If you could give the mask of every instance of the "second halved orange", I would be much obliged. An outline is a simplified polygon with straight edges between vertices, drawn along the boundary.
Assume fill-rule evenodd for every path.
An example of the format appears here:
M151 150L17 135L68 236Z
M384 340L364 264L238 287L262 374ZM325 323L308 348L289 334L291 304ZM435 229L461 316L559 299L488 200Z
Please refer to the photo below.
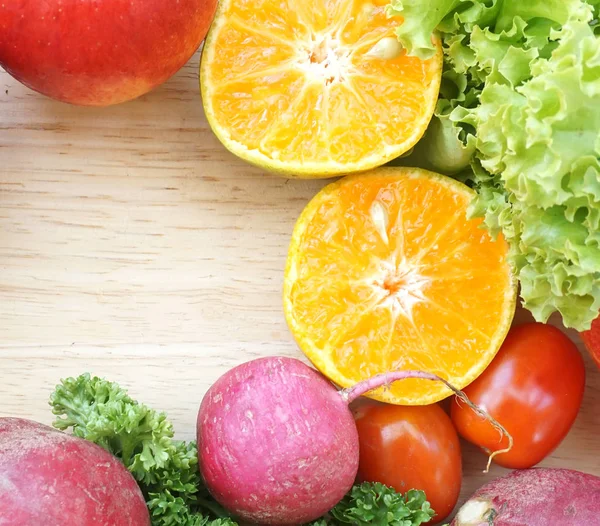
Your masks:
M459 388L465 387L487 367L503 342L514 315L516 299L516 286L507 258L508 247L503 238L492 240L487 232L480 228L481 220L467 220L467 208L474 194L470 189L455 180L422 170L401 168L384 168L343 179L326 187L308 205L297 222L290 247L284 285L284 309L289 326L300 347L317 368L338 385L348 387L375 374L395 370L419 370L437 374ZM435 402L449 395L450 391L440 383L411 379L371 393L374 399L397 404L421 405Z

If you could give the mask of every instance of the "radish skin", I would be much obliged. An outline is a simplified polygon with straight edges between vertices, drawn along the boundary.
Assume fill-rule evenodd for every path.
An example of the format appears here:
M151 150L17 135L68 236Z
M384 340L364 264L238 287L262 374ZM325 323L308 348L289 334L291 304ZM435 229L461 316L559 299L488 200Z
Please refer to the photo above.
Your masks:
M358 432L348 404L366 392L406 378L418 378L442 382L469 403L463 394L435 375L416 371L398 371L381 374L340 392L322 375L295 358L270 357L250 361L232 369L217 380L204 396L198 415L197 430L199 466L207 487L216 500L234 514L249 522L278 525L307 523L320 517L337 504L353 485L357 474L359 458Z
M243 364L229 371L212 386L203 399L198 418L198 442L200 469L209 490L224 507L246 520L263 524L301 524L316 519L331 509L352 488L358 467L358 437L352 415L338 391L321 375L298 360L286 358L264 358Z
M0 418L0 526L150 526L150 518L143 496L134 478L118 460L102 448L92 443L29 420L13 418Z
M588 526L600 524L600 477L566 469L536 468L512 472L507 476L495 480L480 488L460 509L451 526Z

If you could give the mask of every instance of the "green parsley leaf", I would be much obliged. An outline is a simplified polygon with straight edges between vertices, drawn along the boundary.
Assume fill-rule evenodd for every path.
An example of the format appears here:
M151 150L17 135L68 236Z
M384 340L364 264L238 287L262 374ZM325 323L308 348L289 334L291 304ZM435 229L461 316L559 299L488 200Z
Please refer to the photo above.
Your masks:
M138 482L147 502L153 526L236 526L235 522L209 494L202 482L198 468L197 448L195 442L183 442L174 440L173 427L164 414L157 412L130 398L125 390L115 383L85 374L78 377L64 380L57 386L50 399L53 413L59 417L54 423L55 427L61 430L71 429L74 435L91 441L103 447L122 461Z
M334 524L349 524L357 526L369 525L376 526L390 525L395 526L418 526L430 521L434 514L427 500L423 491L411 490L404 495L397 493L394 489L379 483L365 483L354 486L350 492L330 513L334 520Z

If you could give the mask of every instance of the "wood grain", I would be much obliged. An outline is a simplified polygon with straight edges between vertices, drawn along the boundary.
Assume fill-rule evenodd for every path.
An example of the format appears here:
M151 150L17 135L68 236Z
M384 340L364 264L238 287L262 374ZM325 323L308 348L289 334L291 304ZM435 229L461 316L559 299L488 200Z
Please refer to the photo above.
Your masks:
M154 92L134 102L107 109L78 108L53 102L28 90L0 71L0 416L16 415L50 423L47 397L59 379L89 371L122 383L135 397L169 413L181 438L193 438L196 412L203 393L216 378L231 366L258 356L279 354L301 357L286 327L281 308L282 278L289 237L300 210L326 181L290 181L268 174L233 157L219 143L206 124L197 90L198 55L173 79ZM600 375L589 361L585 403L573 431L545 465L569 467L600 475ZM463 497L502 469L495 468L492 474L483 476L484 456L465 444Z

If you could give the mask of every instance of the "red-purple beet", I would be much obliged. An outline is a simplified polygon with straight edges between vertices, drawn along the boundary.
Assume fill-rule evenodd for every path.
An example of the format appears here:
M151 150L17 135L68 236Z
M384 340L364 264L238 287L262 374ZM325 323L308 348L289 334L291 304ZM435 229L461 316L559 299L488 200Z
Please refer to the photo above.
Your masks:
M150 526L150 518L143 496L134 478L118 460L100 447L83 439L71 436L33 421L14 418L0 418L0 526L31 526L35 525L62 526Z
M359 457L358 433L348 404L361 394L395 380L411 377L440 380L432 374L414 372L397 372L380 375L341 392L318 372L296 359L273 357L258 359L241 365L227 372L206 393L198 413L197 430L200 469L209 491L224 507L245 520L261 524L302 524L320 517L338 503L354 484Z
M515 472L490 482L479 489L461 508L451 526L585 526L600 525L600 478L569 469L535 468Z
M198 418L198 441L201 472L210 491L221 504L244 519L264 524L302 524L321 516L336 504L352 486L358 469L358 437L352 414L338 392L324 377L298 360L283 358L265 358L246 363L229 371L212 386L203 399Z

